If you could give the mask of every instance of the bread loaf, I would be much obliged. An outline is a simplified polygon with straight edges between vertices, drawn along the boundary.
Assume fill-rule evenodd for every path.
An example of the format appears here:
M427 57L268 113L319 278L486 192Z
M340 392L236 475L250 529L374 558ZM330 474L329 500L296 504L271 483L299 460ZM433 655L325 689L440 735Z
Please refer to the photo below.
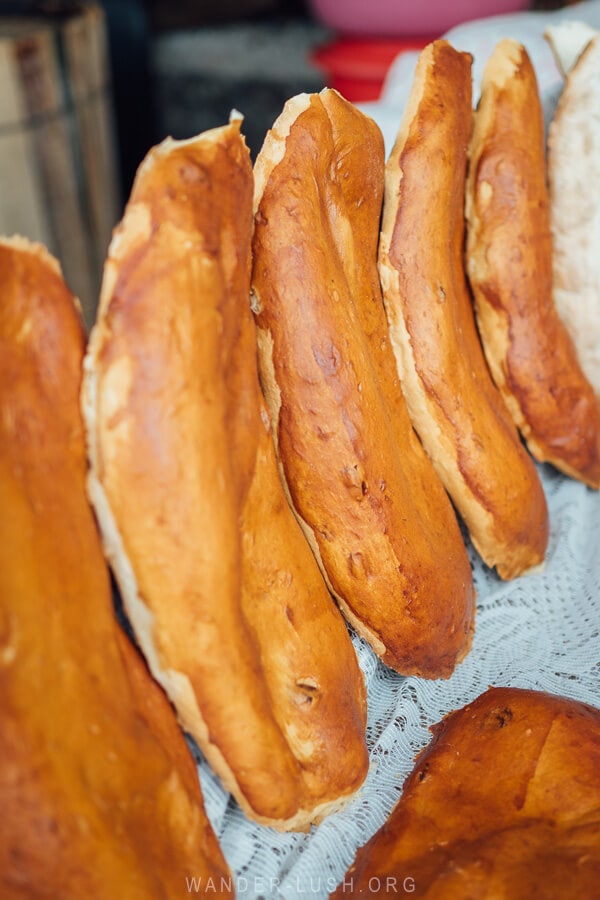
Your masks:
M598 252L600 237L600 155L597 150L600 139L600 118L598 98L600 93L600 35L596 34L589 42L568 74L548 133L548 171L553 260L553 281L555 306L575 344L581 365L596 393L600 398L600 260Z
M350 622L387 664L400 672L432 677L449 676L470 645L474 611L474 592L466 551L452 507L410 424L392 355L377 271L377 243L383 191L384 141L374 122L330 89L320 94L292 97L269 133L255 163L255 229L253 247L253 307L258 325L261 378L273 421L277 450L291 500L333 592Z
M600 487L600 404L579 364L575 347L555 308L552 293L552 247L546 174L544 121L535 72L525 48L510 38L498 43L485 68L470 147L466 202L467 224L467 267L474 298L479 330L490 371L532 455L595 488Z
M115 232L105 268L98 318L89 343L83 399L92 467L90 493L100 521L106 550L118 579L128 613L152 672L173 701L181 721L248 816L278 828L301 828L338 805L362 783L368 766L365 738L365 689L349 634L288 505L278 475L269 421L258 381L255 331L249 304L253 173L238 119L183 143L167 140L151 151L139 170L123 220Z
M468 705L452 713L432 729L434 739L418 757L413 771L404 784L402 797L384 826L361 850L333 897L364 896L384 897L396 893L413 893L415 897L440 900L503 897L513 900L530 900L534 897L595 900L600 882L600 711L578 702L536 691L494 687Z
M472 119L471 94L471 57L442 40L428 44L419 57L410 96L387 166L379 265L392 342L412 422L463 520L482 559L503 578L513 578L543 562L548 538L548 514L543 489L533 462L524 449L500 393L491 380L480 343L466 281L463 257L465 176Z
M223 896L231 895L233 881L204 811L196 768L170 705L115 619L110 582L95 521L85 494L86 453L79 401L84 343L83 325L55 261L44 249L18 238L0 243L0 576L0 894L4 900L35 898L174 900L186 893L186 878L212 879Z
M589 42L600 34L599 30L584 22L577 19L560 19L547 27L544 32L544 37L547 41L552 51L557 66L563 77L566 77Z

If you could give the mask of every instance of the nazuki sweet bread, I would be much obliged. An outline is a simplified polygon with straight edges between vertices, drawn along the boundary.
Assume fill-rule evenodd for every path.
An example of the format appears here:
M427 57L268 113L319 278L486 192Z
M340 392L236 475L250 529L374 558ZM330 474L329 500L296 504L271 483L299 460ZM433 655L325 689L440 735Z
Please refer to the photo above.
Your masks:
M219 886L221 896L233 895L232 878L204 810L196 767L170 704L115 618L110 580L96 523L86 495L86 450L79 402L85 337L80 315L55 261L44 248L19 238L0 242L0 546L0 808L0 894L4 900L47 897L146 900L182 897L190 875Z
M253 244L253 306L258 327L261 380L271 413L279 461L292 504L332 590L349 621L387 664L400 672L430 677L449 676L470 645L474 611L474 591L466 550L451 504L413 431L405 405L390 344L377 269L377 247L383 190L384 142L375 123L331 89L316 95L301 94L289 100L267 137L255 163L255 228Z
M544 120L535 73L525 48L510 38L498 43L485 68L470 147L466 199L467 233L466 249L467 269L474 299L479 331L491 374L533 456L596 488L600 486L600 405L579 364L575 347L555 308L552 290L552 246L546 173Z
M181 724L194 737L211 765L250 817L282 829L303 827L344 801L364 780L368 764L365 740L365 688L351 639L289 506L278 475L268 415L258 381L255 331L249 304L253 177L251 164L238 119L184 142L167 140L149 153L139 170L125 214L114 235L105 268L98 316L86 358L83 400L92 469L89 488L129 618L152 671L176 707Z
M468 705L453 712L432 728L433 739L416 760L415 767L404 784L402 796L385 824L361 850L333 897L364 896L384 897L411 892L415 897L442 900L501 897L524 900L534 897L595 900L600 882L600 711L582 703L538 691L513 688L491 688Z
M576 60L568 72L548 133L548 177L553 256L553 289L556 308L575 344L581 365L596 393L600 397L600 259L598 252L600 233L600 175L598 99L600 91L600 33L581 35L581 29L577 29L583 42ZM563 45L571 42L572 37L557 28L552 31L552 42L557 53L566 56Z
M412 422L468 529L474 545L486 563L503 578L512 578L537 566L544 560L548 537L548 512L543 489L535 465L523 446L503 399L491 378L478 335L463 261L465 176L472 119L471 57L442 40L429 44L419 56L410 96L387 164L379 265L392 342Z

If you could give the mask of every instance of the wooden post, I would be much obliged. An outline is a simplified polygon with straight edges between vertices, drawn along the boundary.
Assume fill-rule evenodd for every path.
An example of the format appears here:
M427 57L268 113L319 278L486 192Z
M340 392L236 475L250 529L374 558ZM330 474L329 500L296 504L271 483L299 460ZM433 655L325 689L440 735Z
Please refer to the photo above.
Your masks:
M60 260L68 284L81 301L88 329L94 321L103 263L112 230L120 214L120 205L105 24L102 10L95 2L80 2L70 14L46 16L0 17L0 232L7 234L19 233L45 244Z

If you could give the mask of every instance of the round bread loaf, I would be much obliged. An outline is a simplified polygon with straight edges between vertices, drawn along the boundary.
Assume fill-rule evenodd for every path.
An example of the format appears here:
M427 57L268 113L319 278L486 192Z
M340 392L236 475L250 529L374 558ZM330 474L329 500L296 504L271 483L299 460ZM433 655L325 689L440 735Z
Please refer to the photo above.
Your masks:
M510 688L492 688L468 705L452 713L432 729L434 736L429 746L418 756L414 770L404 784L402 797L384 826L361 850L333 897L361 896L380 897L407 893L430 900L455 900L459 898L506 898L528 900L536 896L556 900L595 900L600 882L600 711L584 704L540 692Z

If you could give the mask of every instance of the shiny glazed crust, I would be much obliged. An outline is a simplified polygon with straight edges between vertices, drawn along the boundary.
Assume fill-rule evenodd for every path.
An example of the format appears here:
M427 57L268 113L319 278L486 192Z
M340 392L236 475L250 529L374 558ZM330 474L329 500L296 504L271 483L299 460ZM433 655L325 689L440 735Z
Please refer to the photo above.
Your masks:
M415 768L404 785L402 797L384 826L360 851L334 897L359 895L386 896L385 885L402 886L405 878L415 897L443 900L504 897L513 900L529 900L533 897L594 900L600 881L600 711L584 704L540 692L510 688L492 688L467 706L451 714L432 730L435 737L417 759ZM383 890L371 890L379 884Z
M114 235L105 269L98 320L90 340L83 397L92 469L90 492L131 621L151 669L175 705L183 727L192 734L218 774L249 816L278 828L301 828L339 804L362 783L368 763L365 741L366 691L349 635L287 502L278 475L268 416L258 381L255 331L249 304L253 172L238 120L185 142L167 141L151 152L139 170L123 221Z
M467 187L467 267L474 298L479 330L492 376L532 454L539 460L551 463L567 474L597 489L600 485L600 405L578 362L575 347L555 309L552 292L552 247L546 173L544 120L535 74L525 49L515 41L507 39L499 43L486 65L470 148Z
M448 676L470 647L474 610L474 592L466 551L452 507L410 424L392 355L377 271L377 240L383 190L383 141L377 125L332 90L316 95L299 95L289 101L265 141L255 165L255 229L253 247L253 307L258 325L261 378L273 421L279 459L291 500L330 586L350 622L388 665L403 673L431 677Z
M548 538L548 514L543 489L532 460L522 446L503 399L491 379L478 336L463 263L463 217L467 148L471 132L471 56L454 50L446 41L434 41L420 55L411 94L387 167L379 265L392 342L412 422L469 531L472 541L485 562L504 578L512 578L542 563Z
M42 247L18 239L0 242L0 546L0 806L0 894L5 900L48 897L144 900L181 897L187 875L223 880L225 896L231 878L203 808L196 768L171 707L114 617L111 588L97 527L85 493L86 455L79 401L84 338L80 317L55 261Z

